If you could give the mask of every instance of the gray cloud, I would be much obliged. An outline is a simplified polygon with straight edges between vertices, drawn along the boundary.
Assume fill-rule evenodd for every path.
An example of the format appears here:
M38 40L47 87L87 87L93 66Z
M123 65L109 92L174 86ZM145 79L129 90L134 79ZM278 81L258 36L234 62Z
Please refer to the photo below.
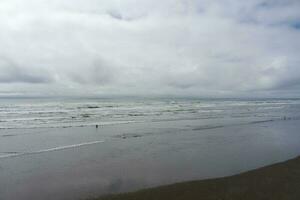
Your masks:
M36 84L37 83L47 83L51 82L51 77L42 70L36 70L36 71L30 68L31 69L25 69L19 65L13 62L13 61L6 58L0 58L0 72L1 70L0 79L0 83L10 83L19 82Z
M67 74L70 76L72 81L82 84L89 84L106 85L111 83L115 80L113 80L118 72L119 71L115 70L114 66L101 60L95 60L90 64L85 67L85 71L75 72L77 71L71 71Z
M299 92L300 72L299 64L300 38L300 2L296 0L255 0L251 1L225 0L210 1L206 0L168 0L164 1L150 0L135 1L131 0L101 0L29 0L25 2L20 0L1 0L0 5L0 93L18 93L49 95L108 95L112 94L129 95L184 95L207 96L248 96L265 94L271 96L297 96Z

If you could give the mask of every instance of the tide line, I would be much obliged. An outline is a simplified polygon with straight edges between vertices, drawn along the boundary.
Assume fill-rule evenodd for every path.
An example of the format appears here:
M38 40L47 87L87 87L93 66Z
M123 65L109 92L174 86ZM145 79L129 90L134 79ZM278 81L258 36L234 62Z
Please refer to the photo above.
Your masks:
M58 151L67 149L76 148L89 145L97 144L105 142L104 140L100 140L98 141L94 141L82 143L69 145L62 146L46 149L39 150L35 151L27 152L14 152L2 155L0 153L0 159L3 158L7 158L23 156L27 155L38 154L49 152Z

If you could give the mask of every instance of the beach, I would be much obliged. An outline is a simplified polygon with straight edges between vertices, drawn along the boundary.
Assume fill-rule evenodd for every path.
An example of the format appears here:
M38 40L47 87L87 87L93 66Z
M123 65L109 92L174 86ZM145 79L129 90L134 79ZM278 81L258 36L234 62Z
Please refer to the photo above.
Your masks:
M168 110L163 114L158 116L152 113L158 113L157 103L152 103L147 112L139 103L129 107L121 106L114 108L108 107L106 103L99 103L97 109L94 104L84 109L69 109L70 105L64 105L63 109L78 113L79 118L78 122L79 126L66 126L67 120L74 120L69 113L63 114L68 116L61 122L62 126L51 118L46 125L42 123L48 116L44 116L45 111L35 111L48 106L35 106L34 115L39 112L38 120L28 122L19 116L18 120L23 124L23 128L4 128L0 130L0 200L33 200L37 199L50 200L71 200L95 198L103 195L128 192L181 182L230 176L293 158L300 155L300 149L299 120L296 115L298 106L297 102L243 102L218 102L210 107L203 103L185 103L185 107L175 102L167 102L173 111ZM89 122L101 117L102 121L110 119L110 124L95 126ZM115 114L113 119L95 115L99 113L108 115L110 110ZM120 112L126 112L126 123L119 123ZM7 118L16 118L15 115L23 115L25 111L21 109L20 114L10 114ZM142 111L146 114L151 113L151 117L136 115ZM82 113L88 113L95 118L82 117ZM56 113L51 113L51 117L61 115ZM9 126L11 121L1 123ZM231 104L236 109L233 113ZM30 104L31 113L34 107Z
M151 0L0 0L0 200L111 200L116 199L177 200L299 200L300 108L300 0L254 0L250 1L228 0L169 0L165 1Z
M167 186L163 186L151 189L147 189L135 192L124 194L106 196L98 199L99 200L125 200L129 199L158 200L170 199L177 200L181 200L190 199L188 200L199 199L216 200L220 199L229 200L241 200L239 199L248 200L264 200L268 199L285 200L296 200L300 198L300 193L299 189L300 181L300 157L298 157L284 162L261 168L230 177L180 183Z

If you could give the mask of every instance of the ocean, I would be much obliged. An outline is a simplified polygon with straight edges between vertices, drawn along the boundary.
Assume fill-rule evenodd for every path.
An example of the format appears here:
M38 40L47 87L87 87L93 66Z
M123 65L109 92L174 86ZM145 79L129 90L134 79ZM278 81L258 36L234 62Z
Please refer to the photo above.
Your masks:
M249 123L255 123L267 121L286 120L300 119L300 100L296 99L265 99L256 100L212 99L208 100L188 99L154 99L150 100L138 99L123 99L121 100L109 99L14 99L0 99L0 129L15 129L72 127L93 126L97 125L104 126L127 123L151 122L156 121L167 121L194 120L201 119L205 120L204 127L209 128L217 126L225 126Z

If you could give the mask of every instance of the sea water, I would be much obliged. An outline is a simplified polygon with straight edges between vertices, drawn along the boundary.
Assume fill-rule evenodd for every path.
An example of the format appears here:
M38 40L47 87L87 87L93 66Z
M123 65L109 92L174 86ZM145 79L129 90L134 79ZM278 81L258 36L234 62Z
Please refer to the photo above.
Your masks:
M110 125L126 123L151 122L156 121L205 119L207 124L203 124L206 128L217 126L221 126L244 123L255 123L263 121L284 120L291 120L300 118L300 100L296 99L261 99L257 100L225 99L133 99L71 99L36 99L0 99L0 129L17 129L40 128L72 127L102 125Z

